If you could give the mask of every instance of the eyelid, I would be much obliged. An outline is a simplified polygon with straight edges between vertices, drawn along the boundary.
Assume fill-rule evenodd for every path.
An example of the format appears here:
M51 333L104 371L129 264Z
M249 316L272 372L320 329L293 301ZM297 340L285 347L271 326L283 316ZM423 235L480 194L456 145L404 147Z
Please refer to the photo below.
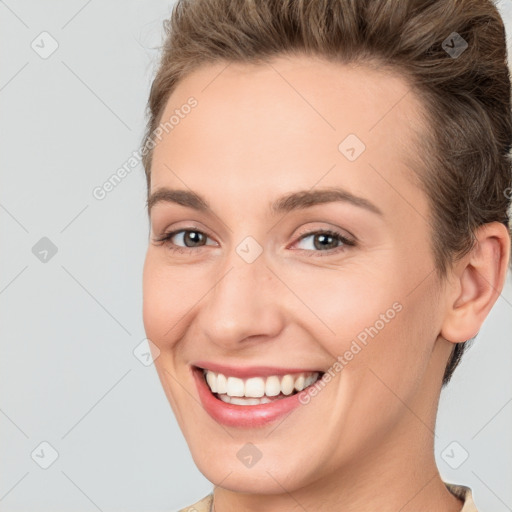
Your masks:
M356 242L350 239L341 233L335 230L319 229L307 232L299 237L293 242L292 247L299 243L303 240L321 234L334 237L340 244L333 248L322 250L302 249L298 248L293 250L297 251L309 257L326 257L339 255L356 246Z
M347 244L355 245L359 243L358 238L348 231L337 227L326 227L319 226L317 227L306 227L300 229L296 236L296 241L297 241L309 235L320 233L331 233L341 238L346 240Z
M173 244L170 240L180 233L187 232L196 232L200 233L210 240L214 241L217 246L219 243L204 230L196 228L189 227L185 227L168 230L164 230L159 236L155 236L153 239L154 243L166 244L170 246L172 245L178 248L186 251L189 250L197 250L203 247L207 246L211 246L215 244L206 243L205 245L194 247L188 247L180 246Z
M216 237L211 234L211 232L200 223L196 221L189 221L189 224L180 225L180 223L172 224L164 229L160 230L160 235L155 235L155 240L166 236L170 234L176 234L182 231L197 231L202 233L207 236L207 237L216 241Z

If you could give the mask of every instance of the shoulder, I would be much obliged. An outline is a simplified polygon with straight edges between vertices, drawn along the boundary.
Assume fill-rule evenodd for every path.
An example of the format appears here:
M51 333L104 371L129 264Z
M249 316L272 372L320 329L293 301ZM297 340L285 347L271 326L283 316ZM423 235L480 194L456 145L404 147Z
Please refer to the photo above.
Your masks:
M210 512L212 504L213 498L213 494L209 494L202 499L196 503L182 509L177 512Z
M449 491L458 498L464 502L464 505L460 512L478 512L475 504L473 500L472 491L468 486L460 485L444 482Z
M469 487L445 482L445 484L449 491L464 502L464 508L459 512L478 512L472 496L472 492ZM177 512L210 512L213 499L213 495L209 494L198 502Z

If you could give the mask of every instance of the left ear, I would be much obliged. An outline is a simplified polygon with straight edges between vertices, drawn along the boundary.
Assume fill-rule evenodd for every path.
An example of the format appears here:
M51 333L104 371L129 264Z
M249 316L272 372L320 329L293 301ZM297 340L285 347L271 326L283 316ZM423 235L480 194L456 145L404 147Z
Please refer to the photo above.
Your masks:
M506 226L498 221L481 225L475 232L476 243L471 252L452 266L449 286L452 292L448 300L446 313L440 333L443 338L454 343L466 341L476 336L489 312L502 291L506 278L510 253L510 235Z

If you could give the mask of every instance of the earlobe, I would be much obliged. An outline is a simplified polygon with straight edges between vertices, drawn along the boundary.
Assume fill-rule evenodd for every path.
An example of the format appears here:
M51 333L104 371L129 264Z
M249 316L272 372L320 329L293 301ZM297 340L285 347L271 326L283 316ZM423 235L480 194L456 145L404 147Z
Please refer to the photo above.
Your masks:
M480 226L475 233L475 245L471 252L454 264L450 284L447 288L448 294L452 289L452 295L447 298L447 309L440 335L453 343L463 342L476 336L489 312L495 303L501 292L505 282L510 254L510 235L505 225L498 222L493 222Z

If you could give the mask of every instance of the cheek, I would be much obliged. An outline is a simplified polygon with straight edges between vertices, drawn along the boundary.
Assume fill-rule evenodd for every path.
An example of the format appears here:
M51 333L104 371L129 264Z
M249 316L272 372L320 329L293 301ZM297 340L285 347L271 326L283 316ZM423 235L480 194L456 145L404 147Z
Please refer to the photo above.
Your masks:
M143 270L143 321L147 337L156 343L159 338L156 334L161 330L161 325L163 318L161 309L162 305L158 298L161 294L162 290L161 282L158 278L158 274L155 259L152 255L151 247L149 248L145 260Z
M190 301L186 300L187 296L193 294L192 288L194 281L188 280L184 284L183 279L183 270L178 267L173 267L162 261L162 256L150 247L146 256L143 272L143 321L147 337L160 346L166 344L166 340L176 338L176 333L180 323L179 319L185 315Z
M401 310L376 336L370 339L364 354L364 364L373 378L375 385L381 386L389 402L399 404L395 397L395 394L405 400L411 398L417 391L427 371L432 349L436 338L434 323L428 319L432 318L433 305L425 295L419 294L415 296L403 296L400 301Z
M382 265L381 270L367 271L375 267L368 265L365 272L355 268L310 270L301 274L301 279L293 278L291 271L286 278L289 285L308 307L309 311L301 304L297 303L296 318L314 337L332 357L340 362L345 373L356 374L362 370L371 369L390 384L400 389L411 385L424 370L434 340L433 323L427 319L431 317L432 303L424 288L411 294L412 285L405 268L402 274L386 269L386 265ZM339 371L340 365L333 369Z
M331 354L339 354L348 349L352 340L356 340L363 346L378 334L391 330L401 314L401 298L397 284L373 272L348 265L340 269L313 268L300 273L300 278L288 271L284 278L301 301L296 301L295 319L314 332L315 338L324 345L329 345Z

